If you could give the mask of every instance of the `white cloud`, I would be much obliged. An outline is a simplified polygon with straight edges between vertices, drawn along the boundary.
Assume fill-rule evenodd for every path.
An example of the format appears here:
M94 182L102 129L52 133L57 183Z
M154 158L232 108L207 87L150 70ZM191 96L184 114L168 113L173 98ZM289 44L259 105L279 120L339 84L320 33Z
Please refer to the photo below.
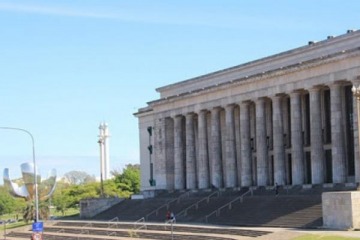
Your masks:
M18 12L34 14L53 15L63 16L80 17L98 18L111 19L116 19L119 17L109 14L102 14L78 9L74 9L61 7L54 7L34 5L21 4L5 3L0 3L0 11Z
M0 3L0 11L17 12L30 14L53 15L58 16L77 17L106 19L130 22L154 24L173 25L202 26L224 28L240 28L249 27L249 22L264 25L274 24L268 19L262 18L258 16L252 16L244 14L236 14L233 12L226 12L222 11L216 12L212 11L208 12L207 9L193 8L188 8L188 6L177 5L178 8L166 6L145 6L141 7L127 6L122 8L116 7L106 6L102 8L92 9L88 6L82 6L82 8L42 5L6 3Z

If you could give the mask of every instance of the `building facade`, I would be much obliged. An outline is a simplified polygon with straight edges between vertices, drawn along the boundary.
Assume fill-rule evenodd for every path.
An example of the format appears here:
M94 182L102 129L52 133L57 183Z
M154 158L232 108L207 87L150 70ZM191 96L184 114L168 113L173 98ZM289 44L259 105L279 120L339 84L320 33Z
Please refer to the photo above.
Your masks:
M360 84L360 31L349 31L345 34L337 37L330 36L325 40L318 42L310 42L305 46L247 63L159 88L160 98L150 102L135 114L139 121L141 173L141 189L166 189L171 190L221 188L231 188L248 186L293 185L335 183L360 183L360 170L357 101L352 92L352 86Z

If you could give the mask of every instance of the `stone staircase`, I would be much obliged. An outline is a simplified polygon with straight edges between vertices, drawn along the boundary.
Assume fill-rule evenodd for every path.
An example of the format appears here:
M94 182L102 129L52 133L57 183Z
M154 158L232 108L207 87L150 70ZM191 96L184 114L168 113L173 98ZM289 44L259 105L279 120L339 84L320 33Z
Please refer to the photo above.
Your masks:
M176 224L172 225L161 223L163 224L141 224L142 228L140 230L137 224L121 222L101 222L67 221L57 221L45 224L43 239L52 240L68 239L72 240L81 239L95 240L100 239L144 239L154 239L195 240L203 239L222 240L235 240L245 236L246 237L253 238L262 236L272 233L269 231L264 231L243 229L230 227L202 226L182 225ZM14 231L7 234L7 239L29 239L31 235L30 230L24 230L22 231Z
M204 223L224 225L243 226L286 227L291 227L304 228L322 226L321 192L335 190L332 188L324 188L315 186L308 189L301 186L294 187L284 188L280 187L278 196L276 196L272 188L259 187L255 189L250 190L246 188L239 190L204 191L192 192L163 194L152 199L138 200L126 200L114 206L108 210L95 216L94 220L109 220L116 217L121 221L135 221L143 217L148 222L164 222L167 209L174 212L178 223ZM232 202L231 206L226 206Z
M102 220L106 221L115 218L113 217L118 217L119 220L126 221L135 221L143 217L144 217L144 213L148 213L174 199L171 198L153 198L151 199L137 200L133 200L127 199L115 205L103 212L99 214L92 218L94 220Z
M239 236L256 237L270 234L266 231L258 231L236 228L239 226L309 228L322 226L321 193L329 191L354 190L353 186L348 187L339 185L332 186L300 186L280 188L277 196L272 188L258 187L259 188L235 190L234 189L222 190L163 193L152 199L136 200L126 200L101 213L95 217L95 221L68 221L46 222L44 239L50 240L65 239L135 239L170 239L171 227L173 231L173 239L178 240L212 239L216 240L239 239ZM17 230L7 234L7 239L29 239L31 235L31 230ZM176 214L177 223L172 225L164 223L165 212L169 209ZM196 223L196 225L186 225L183 223L190 224Z
M209 223L213 223L236 226L251 226L274 227L288 227L305 228L321 226L322 224L322 217L321 196L266 196L268 197L260 196L249 196L244 198L242 203L236 203L232 205L231 209L227 208L223 208L218 216L215 214L207 219Z

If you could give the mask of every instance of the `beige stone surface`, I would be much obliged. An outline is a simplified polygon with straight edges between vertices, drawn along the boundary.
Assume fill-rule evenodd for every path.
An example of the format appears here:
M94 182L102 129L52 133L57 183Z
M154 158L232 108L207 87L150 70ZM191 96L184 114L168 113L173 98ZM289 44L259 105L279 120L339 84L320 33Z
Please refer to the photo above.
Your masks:
M323 193L322 197L323 219L323 223L325 228L338 229L360 229L360 192L355 191L347 192L333 192Z

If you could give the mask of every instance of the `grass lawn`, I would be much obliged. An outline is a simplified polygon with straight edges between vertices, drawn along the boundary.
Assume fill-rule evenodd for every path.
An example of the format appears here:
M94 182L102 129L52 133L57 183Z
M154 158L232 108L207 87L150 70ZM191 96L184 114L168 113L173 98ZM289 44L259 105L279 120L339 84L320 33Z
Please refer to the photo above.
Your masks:
M360 239L360 236L359 238L355 238L347 237L336 236L320 235L321 234L317 235L308 234L303 236L302 236L292 239L295 240L328 240L349 240Z
M6 224L6 231L8 231L10 229L21 227L28 225L30 225L30 223L28 223L28 224L22 221L18 221L20 222L10 223L12 224ZM3 235L1 234L5 231L5 227L4 225L0 225L0 233L1 233L0 235Z

